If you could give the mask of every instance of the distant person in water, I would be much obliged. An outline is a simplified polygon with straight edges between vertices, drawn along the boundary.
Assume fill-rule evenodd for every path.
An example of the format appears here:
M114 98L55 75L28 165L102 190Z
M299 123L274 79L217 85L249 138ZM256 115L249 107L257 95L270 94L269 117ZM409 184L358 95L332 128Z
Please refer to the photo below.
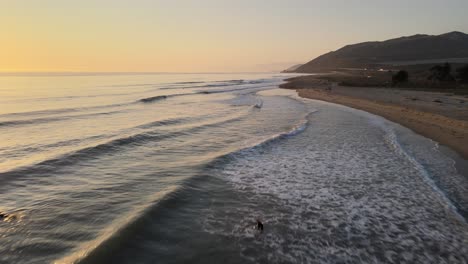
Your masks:
M263 228L263 223L259 220L257 218L257 230L260 230L258 231L263 232L264 226Z
M5 221L14 220L18 217L15 216L17 215L11 214L0 212L0 221Z

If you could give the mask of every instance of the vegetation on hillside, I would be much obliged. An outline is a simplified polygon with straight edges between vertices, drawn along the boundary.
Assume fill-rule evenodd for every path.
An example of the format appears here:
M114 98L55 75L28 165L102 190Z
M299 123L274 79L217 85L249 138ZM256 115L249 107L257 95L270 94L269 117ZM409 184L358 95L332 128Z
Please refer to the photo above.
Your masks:
M356 87L392 87L402 89L439 91L448 92L453 92L459 94L468 94L468 65L456 65L445 64L441 65L420 65L406 66L400 69L378 69L350 70L335 71L320 75L314 75L298 77L293 86L301 86L303 81L305 86L310 86L311 79L315 79L324 83L317 82L317 85L326 85L331 82L336 83L341 86Z
M456 79L452 76L451 72L452 72L451 66L448 62L443 65L439 65L433 66L430 70L431 73L428 78L430 80L442 82L452 82Z
M399 84L408 82L409 78L409 75L407 71L401 70L392 76L392 83L393 85L397 85Z
M461 83L468 83L468 64L464 66L457 69L457 77Z

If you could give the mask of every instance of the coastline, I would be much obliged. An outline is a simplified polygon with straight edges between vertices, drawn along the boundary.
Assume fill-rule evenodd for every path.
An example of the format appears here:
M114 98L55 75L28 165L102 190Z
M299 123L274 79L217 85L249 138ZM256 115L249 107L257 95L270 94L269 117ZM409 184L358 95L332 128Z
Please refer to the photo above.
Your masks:
M408 128L420 134L452 149L460 155L463 159L468 160L468 105L462 98L447 94L418 91L412 91L388 88L367 88L345 87L331 85L326 81L305 76L307 77L302 77L287 79L287 83L281 85L280 88L291 89L296 90L299 96L305 98L319 100L339 104L358 109L378 115ZM451 99L455 100L455 104L443 104ZM454 111L454 106L459 111Z

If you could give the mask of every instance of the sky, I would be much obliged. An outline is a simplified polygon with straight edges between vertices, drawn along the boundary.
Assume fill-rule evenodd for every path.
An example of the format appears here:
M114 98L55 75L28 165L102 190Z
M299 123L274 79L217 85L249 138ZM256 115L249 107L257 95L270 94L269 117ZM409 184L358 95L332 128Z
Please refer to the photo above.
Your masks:
M421 33L426 34L440 34L452 31L468 32L468 0L385 0L229 0L46 0L0 0L0 71L145 72L253 72L278 71L298 63L304 63L322 54L349 44L373 40L382 40Z

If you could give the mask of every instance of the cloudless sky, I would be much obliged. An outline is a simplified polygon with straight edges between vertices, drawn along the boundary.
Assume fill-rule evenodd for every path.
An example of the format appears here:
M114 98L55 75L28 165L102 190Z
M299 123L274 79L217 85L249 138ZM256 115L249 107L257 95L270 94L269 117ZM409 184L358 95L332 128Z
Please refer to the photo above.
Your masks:
M359 0L231 0L75 0L0 0L0 71L147 71L170 72L207 72L262 71L280 70L293 64L306 62L317 56L348 44L372 40L381 40L420 33L439 34L454 31L468 32L468 0Z

